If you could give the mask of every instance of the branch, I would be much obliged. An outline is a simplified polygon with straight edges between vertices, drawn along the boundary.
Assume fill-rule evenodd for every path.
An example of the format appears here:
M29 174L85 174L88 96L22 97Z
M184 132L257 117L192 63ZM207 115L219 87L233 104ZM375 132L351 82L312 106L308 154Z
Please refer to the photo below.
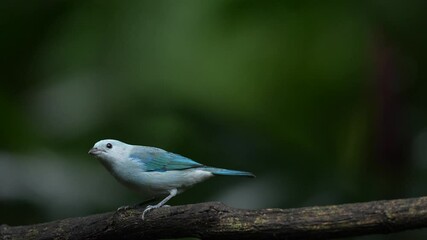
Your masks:
M372 234L397 232L405 230L427 227L427 197L418 198L367 202L361 203L290 209L272 209L250 210L237 209L215 202L186 205L153 210L146 215L146 221L141 220L142 209L134 209L55 221L46 223L24 226L0 226L0 239L106 239L145 239L195 237L206 239L239 239L243 238L258 239L284 238L289 239L319 239L345 237Z

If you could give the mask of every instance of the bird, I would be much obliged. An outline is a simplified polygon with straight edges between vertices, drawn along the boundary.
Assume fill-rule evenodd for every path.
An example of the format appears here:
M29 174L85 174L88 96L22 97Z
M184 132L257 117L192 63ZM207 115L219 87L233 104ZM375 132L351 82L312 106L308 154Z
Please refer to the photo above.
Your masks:
M194 185L215 176L227 176L256 177L253 173L244 171L232 170L207 166L180 155L155 147L135 145L128 144L114 139L104 139L95 143L88 153L96 158L100 160L101 164L115 177L117 181L129 188L141 194L155 198L165 197L160 202L155 205L148 205L144 210L141 217L143 221L147 212L164 206L167 201Z

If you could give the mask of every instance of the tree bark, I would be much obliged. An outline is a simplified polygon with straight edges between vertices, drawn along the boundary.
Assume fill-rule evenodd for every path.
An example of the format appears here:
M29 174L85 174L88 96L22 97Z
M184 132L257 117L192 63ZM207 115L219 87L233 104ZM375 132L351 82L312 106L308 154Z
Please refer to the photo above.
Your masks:
M371 234L382 234L427 227L427 197L406 199L388 200L349 204L288 209L271 209L249 210L231 208L221 203L213 202L161 208L147 213L145 222L141 218L143 208L106 213L84 217L73 218L26 226L0 226L0 239L9 239L147 239L193 237L208 239L272 239L276 238L285 239L321 239L356 236Z

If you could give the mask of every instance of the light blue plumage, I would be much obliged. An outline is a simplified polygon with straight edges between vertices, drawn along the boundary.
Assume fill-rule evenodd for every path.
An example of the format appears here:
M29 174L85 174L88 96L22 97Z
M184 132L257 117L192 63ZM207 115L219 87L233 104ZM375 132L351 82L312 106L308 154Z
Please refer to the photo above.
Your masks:
M254 177L252 173L243 171L231 170L206 166L183 156L169 152L159 148L126 144L117 140L107 139L96 143L89 153L100 159L101 162L119 182L140 193L153 197L168 196L156 205L147 207L142 214L142 220L148 211L162 206L169 200L177 194L197 183L201 182L216 175Z
M139 147L134 147L129 157L133 160L137 161L141 161L145 166L145 171L154 171L161 172L175 170L180 170L193 168L200 167L204 166L192 160L177 154L171 153L158 148L151 147L137 146Z

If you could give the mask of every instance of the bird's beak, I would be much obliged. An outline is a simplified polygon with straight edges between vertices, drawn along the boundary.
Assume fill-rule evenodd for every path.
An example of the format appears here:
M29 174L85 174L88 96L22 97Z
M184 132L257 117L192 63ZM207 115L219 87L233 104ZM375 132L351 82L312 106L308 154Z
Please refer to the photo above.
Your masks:
M101 152L102 152L102 150L95 147L93 148L91 148L88 153L88 154L96 156Z

